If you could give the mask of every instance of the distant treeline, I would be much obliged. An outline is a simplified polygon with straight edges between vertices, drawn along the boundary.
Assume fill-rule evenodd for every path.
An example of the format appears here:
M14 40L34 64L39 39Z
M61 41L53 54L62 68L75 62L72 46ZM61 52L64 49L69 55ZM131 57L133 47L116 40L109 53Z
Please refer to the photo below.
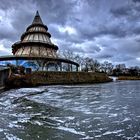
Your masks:
M127 68L125 64L121 64L115 65L107 61L105 61L102 63L101 64L98 60L88 57L83 57L83 56L79 54L75 54L75 53L69 50L66 50L62 52L59 52L59 56L65 58L65 59L69 59L78 63L79 63L80 67L79 68L80 71L91 72L98 72L107 73L109 75L116 76L120 76L124 75L129 76L139 76L140 74L140 68L139 66L135 66L133 67Z

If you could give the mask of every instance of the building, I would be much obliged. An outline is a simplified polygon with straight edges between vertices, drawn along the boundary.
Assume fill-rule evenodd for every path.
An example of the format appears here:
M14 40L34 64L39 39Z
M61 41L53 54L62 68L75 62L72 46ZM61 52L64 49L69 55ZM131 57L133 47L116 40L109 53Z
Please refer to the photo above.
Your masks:
M28 26L26 30L21 36L20 41L17 42L12 45L12 51L13 55L11 56L4 56L0 57L0 61L2 65L3 64L11 63L15 62L16 65L21 65L25 67L30 67L34 70L51 71L78 71L79 64L70 60L62 58L59 58L57 54L58 46L52 43L51 39L51 35L48 31L48 27L47 26L43 24L42 20L38 12L39 11L37 11L35 16L31 25Z

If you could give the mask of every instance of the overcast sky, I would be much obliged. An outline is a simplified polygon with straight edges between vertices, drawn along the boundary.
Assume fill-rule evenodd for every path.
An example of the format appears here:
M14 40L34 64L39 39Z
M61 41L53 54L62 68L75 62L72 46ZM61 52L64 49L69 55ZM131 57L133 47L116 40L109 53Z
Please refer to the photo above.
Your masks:
M140 66L140 0L0 0L0 55L6 55L11 54L11 46L14 42L19 41L21 35L30 24L31 24L37 10L38 10L43 21L43 23L47 25L52 36L52 42L58 45L60 50L67 49L71 50L76 53L80 53L80 55L85 56L91 57L98 60L102 62L106 60L113 63L113 64L124 63L128 66L133 66L137 65Z

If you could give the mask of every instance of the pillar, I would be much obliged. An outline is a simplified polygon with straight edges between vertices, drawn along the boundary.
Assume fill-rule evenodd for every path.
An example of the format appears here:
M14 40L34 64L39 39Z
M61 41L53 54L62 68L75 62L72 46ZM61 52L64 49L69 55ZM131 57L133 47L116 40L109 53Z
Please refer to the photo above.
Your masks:
M16 66L18 66L18 60L16 60Z
M69 63L67 64L68 66L68 71L72 71L69 69L71 68Z
M78 73L78 66L76 64L76 70Z
M72 67L72 63L70 66L71 71L73 71Z
M60 71L62 71L62 61L60 64Z

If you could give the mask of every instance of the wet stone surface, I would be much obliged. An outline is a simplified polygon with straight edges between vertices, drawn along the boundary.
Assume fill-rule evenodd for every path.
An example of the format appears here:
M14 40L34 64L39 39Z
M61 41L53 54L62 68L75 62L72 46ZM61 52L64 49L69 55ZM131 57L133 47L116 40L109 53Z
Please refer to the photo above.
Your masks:
M104 84L85 85L71 86L45 86L34 88L24 88L11 90L3 92L0 95L0 139L5 140L26 140L28 139L43 140L82 140L140 140L140 86L140 81L120 81Z

